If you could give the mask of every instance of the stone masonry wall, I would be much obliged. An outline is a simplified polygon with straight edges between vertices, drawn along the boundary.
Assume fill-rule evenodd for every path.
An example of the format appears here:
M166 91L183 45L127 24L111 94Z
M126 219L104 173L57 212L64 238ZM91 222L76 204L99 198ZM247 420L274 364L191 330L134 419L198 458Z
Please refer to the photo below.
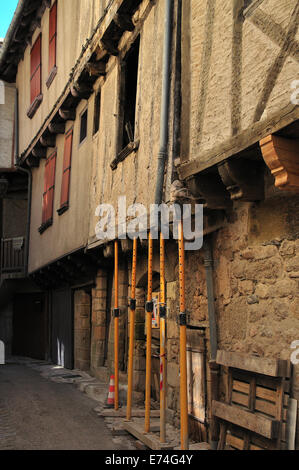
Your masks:
M87 293L82 290L77 290L74 295L75 335L74 335L75 367L76 369L88 371L90 368L90 344L91 326L90 311L91 307L90 302L91 302L90 297Z

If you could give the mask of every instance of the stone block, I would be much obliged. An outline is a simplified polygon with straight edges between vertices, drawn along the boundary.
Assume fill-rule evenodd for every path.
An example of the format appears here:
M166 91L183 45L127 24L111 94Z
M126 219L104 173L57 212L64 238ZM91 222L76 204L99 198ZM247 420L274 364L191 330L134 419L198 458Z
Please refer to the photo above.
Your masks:
M167 383L172 387L177 387L179 384L179 368L178 364L172 362L167 364Z

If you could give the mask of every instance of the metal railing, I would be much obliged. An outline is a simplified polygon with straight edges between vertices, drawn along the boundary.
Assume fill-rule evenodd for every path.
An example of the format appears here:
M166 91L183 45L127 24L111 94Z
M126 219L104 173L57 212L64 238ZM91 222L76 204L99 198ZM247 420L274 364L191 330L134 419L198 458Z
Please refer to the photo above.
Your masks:
M0 270L1 274L10 273L16 273L23 272L25 268L25 239L22 237L17 238L1 239L1 247Z

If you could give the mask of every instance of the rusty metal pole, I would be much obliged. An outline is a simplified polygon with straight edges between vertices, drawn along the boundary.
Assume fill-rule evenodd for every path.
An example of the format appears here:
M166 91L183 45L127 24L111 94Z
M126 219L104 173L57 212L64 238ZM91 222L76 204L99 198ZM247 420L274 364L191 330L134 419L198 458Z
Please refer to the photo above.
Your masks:
M166 356L165 341L166 319L166 297L165 274L165 242L162 232L160 235L160 309L159 307L160 315L160 442L165 444L166 440Z
M118 241L115 241L115 277L114 281L115 285L115 297L114 320L114 356L115 378L115 410L119 410L119 308L118 301L119 303L118 297L119 283L118 250Z
M130 303L130 322L129 345L129 350L128 373L128 386L127 409L127 420L130 421L132 416L132 404L133 382L133 372L134 350L134 337L135 323L136 301L136 279L137 257L137 239L134 239L133 244L132 274L131 296Z
M183 220L181 220L179 226L179 269L180 291L180 403L181 425L181 450L189 450L188 427L188 408L187 385L187 353L186 348L187 344L186 329L187 320L186 322L185 297L185 262L184 241Z
M148 249L148 290L146 308L146 374L146 378L145 411L145 433L150 433L150 418L151 396L151 354L152 317L153 311L152 288L152 280L153 258L153 241L150 233L149 232Z

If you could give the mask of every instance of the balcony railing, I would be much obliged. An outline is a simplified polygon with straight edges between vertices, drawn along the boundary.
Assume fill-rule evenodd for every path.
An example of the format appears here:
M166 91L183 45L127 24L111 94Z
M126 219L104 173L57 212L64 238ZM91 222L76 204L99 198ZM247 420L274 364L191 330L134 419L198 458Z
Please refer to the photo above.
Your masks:
M1 239L1 251L0 268L1 274L7 274L20 273L24 272L25 264L25 239L21 237L19 238Z

